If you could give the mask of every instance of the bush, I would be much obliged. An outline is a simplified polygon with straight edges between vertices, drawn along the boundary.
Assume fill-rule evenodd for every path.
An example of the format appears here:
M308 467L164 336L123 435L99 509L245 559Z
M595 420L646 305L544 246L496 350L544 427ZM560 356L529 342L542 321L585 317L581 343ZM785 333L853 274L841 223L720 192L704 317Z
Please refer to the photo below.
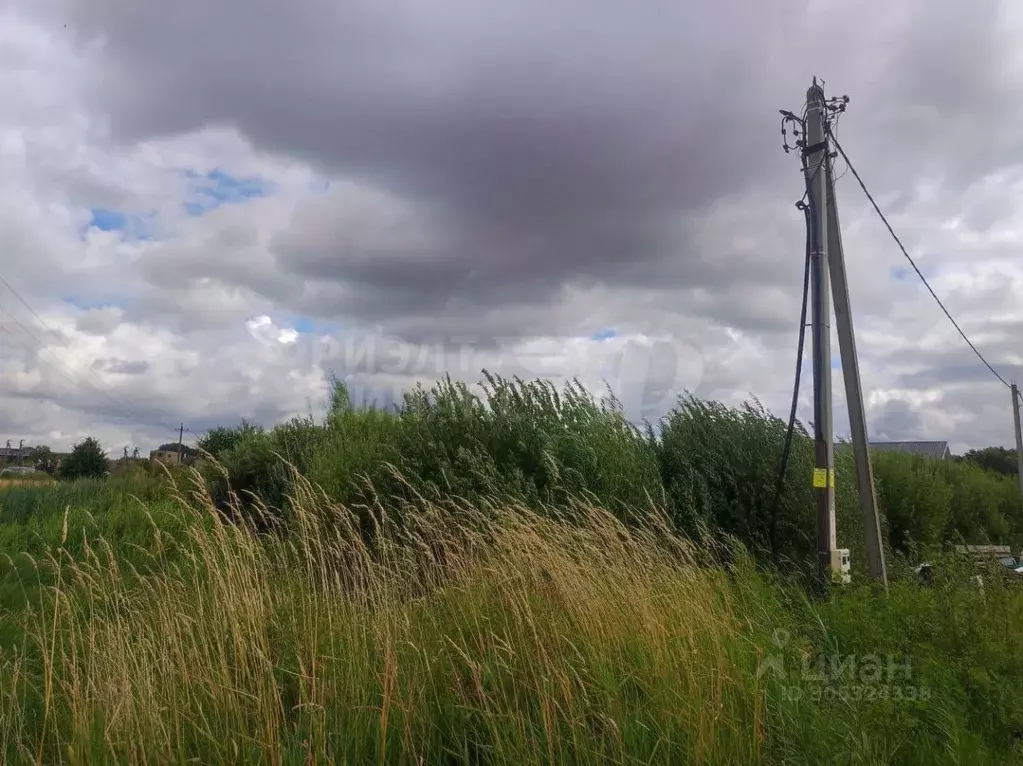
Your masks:
M953 541L975 544L1023 544L1023 528L1020 517L1020 493L1015 479L986 470L968 461L940 461L900 452L878 452L873 455L879 503L889 523L892 545L901 550L934 548Z
M268 432L257 429L249 429L243 432L233 446L222 452L219 459L220 467L208 469L207 474L211 480L210 492L220 508L225 511L231 504L231 495L237 495L240 502L238 507L247 512L254 511L263 526L286 515L288 494L292 487L292 466L304 473L322 438L323 429L307 419L297 418Z
M464 384L447 381L428 391L420 388L406 396L399 417L396 450L401 471L417 490L435 498L450 494L470 498L492 496L523 501L532 507L562 504L571 496L586 492L610 510L643 509L663 498L653 443L625 419L618 402L610 396L600 403L575 381L559 392L550 382L509 380L487 374L482 397L475 395Z
M397 446L400 421L396 412L373 407L359 410L352 408L345 399L338 400L344 404L332 409L316 449L308 458L308 476L332 498L350 505L364 505L372 502L374 493L400 492L388 467L400 465L401 461Z
M777 563L804 567L815 562L814 498L810 479L814 464L811 441L802 425L797 423L784 482L775 508L777 482L787 423L769 414L759 403L747 404L738 410L687 395L662 421L659 448L661 475L677 527L691 535L702 527L735 537L759 552L766 553Z
M83 478L96 478L104 476L109 468L109 461L99 442L94 438L88 437L81 442L75 444L70 454L62 460L59 471L59 478L67 480L71 480Z
M932 546L940 542L949 523L951 511L952 489L948 484L942 464L938 461L901 453L879 451L872 455L875 472L878 501L888 520L892 545L904 551L910 546Z
M550 383L512 381L489 375L481 398L463 384L447 381L408 393L398 411L353 408L343 384L336 382L331 411L323 425L299 418L266 432L247 432L219 458L230 479L213 479L214 496L225 505L230 491L255 498L284 515L291 482L277 455L311 478L335 500L352 505L369 505L375 497L411 499L421 495L437 499L452 495L467 498L495 497L525 503L532 508L566 503L569 497L583 492L622 514L663 500L653 441L628 423L613 397L599 403L578 384L569 384L560 393Z
M239 426L233 428L221 426L212 429L198 439L197 444L200 449L214 458L218 459L248 436L262 433L264 429L243 419Z

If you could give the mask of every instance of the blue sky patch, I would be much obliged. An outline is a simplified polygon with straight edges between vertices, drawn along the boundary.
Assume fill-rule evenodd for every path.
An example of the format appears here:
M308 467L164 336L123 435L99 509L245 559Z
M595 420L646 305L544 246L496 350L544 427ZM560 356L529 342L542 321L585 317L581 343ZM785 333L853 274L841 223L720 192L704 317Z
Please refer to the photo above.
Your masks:
M245 178L236 177L220 169L215 169L205 174L189 169L183 173L193 184L189 191L189 198L184 204L185 211L192 216L200 216L225 204L240 204L249 200L268 196L273 193L275 187L271 181L257 176Z
M81 296L76 296L72 295L63 297L64 302L81 310L85 311L109 307L123 309L127 307L128 301L100 300L90 300Z
M607 328L596 332L591 337L591 339L597 341L604 341L616 338L617 336L617 331L613 328Z
M103 208L90 208L90 221L79 232L81 239L85 239L90 229L95 229L105 232L114 232L119 234L122 240L127 239L147 240L152 239L151 229L152 220L155 216L155 211L144 215Z
M118 211L99 208L93 208L91 211L91 217L89 225L102 231L117 231L126 228L128 223L128 217L125 213Z
M303 315L286 315L275 321L282 328L286 329L290 328L302 335L311 335L334 334L340 332L341 326L336 322L323 320Z

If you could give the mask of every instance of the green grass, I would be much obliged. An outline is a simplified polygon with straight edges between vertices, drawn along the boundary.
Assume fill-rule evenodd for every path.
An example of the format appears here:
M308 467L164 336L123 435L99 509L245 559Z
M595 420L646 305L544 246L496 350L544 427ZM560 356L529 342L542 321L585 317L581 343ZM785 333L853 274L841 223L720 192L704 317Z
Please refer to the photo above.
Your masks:
M6 763L612 763L1019 763L1023 720L1015 701L1023 676L1023 590L992 572L978 591L961 563L942 559L935 587L919 586L907 566L956 540L1012 542L1019 531L1015 485L971 466L931 464L903 455L879 455L876 464L893 580L890 597L878 598L862 583L834 591L827 601L809 601L801 584L812 530L809 441L799 434L777 515L773 487L785 424L755 405L737 411L688 398L656 429L630 427L613 400L598 402L579 389L491 379L482 398L453 383L412 393L401 411L354 410L340 392L325 424L300 419L270 431L223 435L225 476L176 474L178 485L142 476L0 489L0 758ZM848 453L839 454L839 541L863 560Z
M16 485L0 488L0 619L0 646L13 646L23 635L15 617L42 598L43 590L54 583L54 568L47 560L58 548L74 560L80 560L97 544L109 546L121 565L145 570L151 563L148 547L153 543L153 530L158 527L163 535L183 536L185 522L165 483L158 478L117 477L103 480L95 479L37 485Z
M763 574L741 553L724 569L716 552L673 534L668 517L653 513L629 527L608 511L580 501L540 513L522 506L421 501L399 509L415 523L396 524L377 507L378 535L367 545L355 515L299 480L287 536L259 536L242 526L207 523L215 511L200 490L178 500L179 527L172 533L153 523L138 545L151 564L139 572L102 539L65 548L80 532L70 520L43 563L55 578L13 617L22 639L0 653L0 744L8 762L145 762L158 753L163 762L589 763L968 763L1011 763L1022 720L1013 699L1021 674L1022 592L991 578L983 593L944 581L930 589L897 581L888 600L856 587L813 604L794 588ZM822 683L800 669L851 656L858 676ZM902 673L895 678L863 678L864 657L895 657ZM781 659L781 672L757 673L765 658Z
M23 474L15 474L11 473L5 474L0 474L0 486L33 483L49 483L54 481L54 477L47 473L40 471Z

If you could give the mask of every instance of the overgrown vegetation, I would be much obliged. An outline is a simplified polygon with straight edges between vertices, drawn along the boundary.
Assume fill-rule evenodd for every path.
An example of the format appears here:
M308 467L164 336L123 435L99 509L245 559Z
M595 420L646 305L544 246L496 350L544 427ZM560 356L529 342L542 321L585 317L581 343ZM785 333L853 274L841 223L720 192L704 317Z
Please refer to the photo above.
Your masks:
M687 396L655 427L640 429L630 425L613 395L599 401L575 383L559 391L548 382L525 382L488 376L478 392L451 380L411 392L398 410L353 409L343 385L337 385L325 424L302 417L267 431L248 425L213 430L199 447L215 455L226 470L210 472L214 500L225 506L232 490L287 515L291 476L281 457L326 491L331 500L354 506L366 505L378 497L477 498L494 497L535 508L560 504L582 494L625 520L654 506L666 508L676 529L690 535L701 529L727 534L789 570L813 559L812 443L799 424L782 490L775 505L777 473L786 424L754 402L737 410ZM880 452L873 456L879 499L885 515L885 539L896 552L911 555L952 542L1023 544L1023 512L1016 482L964 461L936 461L905 453ZM852 550L854 567L864 563L865 552L851 451L840 444L836 452L836 498L840 542Z
M997 473L1008 476L1019 476L1018 459L1015 451L1004 447L985 447L987 448L969 450L959 459Z
M1019 495L1012 480L967 464L937 463L894 452L876 455L879 496L886 515L893 584L887 599L856 583L823 602L808 602L799 579L813 546L809 440L800 431L777 509L773 495L784 424L755 404L736 410L688 398L657 426L634 429L614 400L596 401L579 388L489 378L479 393L452 381L411 393L397 411L354 409L340 387L325 423L302 418L272 429L221 429L202 445L221 460L207 475L175 473L178 489L153 477L133 476L0 490L0 759L5 762L400 763L1010 763L1022 759L1023 714L1014 700L1023 677L1023 589L996 571L986 572L982 591L957 561L940 564L934 586L922 587L906 565L954 540L1019 543ZM849 450L839 450L839 543L862 551Z

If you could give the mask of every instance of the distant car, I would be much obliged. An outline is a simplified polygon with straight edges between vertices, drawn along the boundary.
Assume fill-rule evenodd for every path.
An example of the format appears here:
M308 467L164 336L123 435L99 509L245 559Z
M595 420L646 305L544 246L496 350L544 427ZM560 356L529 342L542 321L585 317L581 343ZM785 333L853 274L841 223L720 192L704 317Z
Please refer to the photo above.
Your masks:
M1023 576L1023 562L1012 556L1007 556L1005 557L1000 557L999 562L1007 569L1011 571L1018 576Z
M914 572L923 585L932 585L934 581L934 572L932 564L928 562L924 562L914 567ZM999 557L998 562L1006 569L1010 570L1017 576L1023 577L1023 562L1011 556ZM983 587L983 578L979 575L975 575L973 579L978 586Z

